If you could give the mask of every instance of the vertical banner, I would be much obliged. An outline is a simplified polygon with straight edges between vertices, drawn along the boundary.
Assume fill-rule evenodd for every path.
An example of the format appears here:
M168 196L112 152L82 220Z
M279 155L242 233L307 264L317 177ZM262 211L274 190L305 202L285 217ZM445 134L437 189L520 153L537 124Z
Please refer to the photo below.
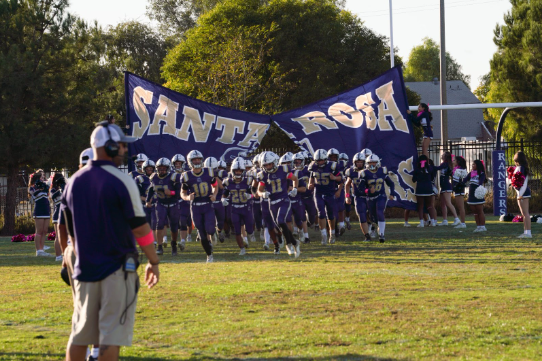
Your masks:
M493 179L493 207L494 215L498 216L507 214L507 172L506 165L505 152L501 150L496 150L492 152L492 163L493 167L492 171Z
M129 145L130 154L144 153L151 159L155 161L161 157L172 158L176 153L186 156L190 150L199 150L206 158L211 156L230 163L240 152L249 152L257 148L270 125L270 116L245 112L216 105L201 101L166 88L126 71L125 76L125 86L128 133L138 139Z
M345 153L352 159L355 154L367 148L380 157L382 165L386 167L395 185L397 200L388 202L389 206L416 210L415 186L412 175L417 157L417 151L413 129L407 115L408 106L401 68L399 66L391 69L375 79L351 90L300 108L272 116L272 120L299 146L312 153L318 149L336 148Z

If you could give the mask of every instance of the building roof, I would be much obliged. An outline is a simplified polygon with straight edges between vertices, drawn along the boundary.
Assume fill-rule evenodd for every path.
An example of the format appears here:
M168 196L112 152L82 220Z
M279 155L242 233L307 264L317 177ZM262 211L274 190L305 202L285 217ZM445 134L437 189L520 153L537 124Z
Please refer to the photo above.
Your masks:
M448 136L449 140L460 140L464 137L474 137L481 139L487 136L483 131L483 125L484 121L482 109L467 109L463 110L448 110ZM481 103L478 99L462 81L456 80L451 81L447 81L447 104L452 105ZM421 98L421 102L428 104L431 111L431 105L436 105L440 104L440 82L436 81L436 85L434 82L405 82L406 87L419 94ZM433 120L432 121L434 139L441 139L441 111L432 111Z

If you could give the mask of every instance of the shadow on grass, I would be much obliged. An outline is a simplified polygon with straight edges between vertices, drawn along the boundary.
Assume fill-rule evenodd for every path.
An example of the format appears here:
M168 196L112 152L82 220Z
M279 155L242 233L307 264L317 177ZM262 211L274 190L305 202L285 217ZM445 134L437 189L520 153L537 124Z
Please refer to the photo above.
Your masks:
M345 355L318 357L291 357L269 358L255 358L247 357L239 358L213 357L201 355L193 355L187 358L179 358L167 357L169 358L150 357L120 356L120 360L133 361L155 361L178 360L244 360L242 361L258 360L275 361L292 359L293 360L305 361L312 360L360 360L373 361L385 361L402 360L395 358L381 358L373 356L350 354L345 354ZM0 352L0 360L10 360L14 359L19 360L39 360L55 358L62 359L66 356L63 354L19 352Z

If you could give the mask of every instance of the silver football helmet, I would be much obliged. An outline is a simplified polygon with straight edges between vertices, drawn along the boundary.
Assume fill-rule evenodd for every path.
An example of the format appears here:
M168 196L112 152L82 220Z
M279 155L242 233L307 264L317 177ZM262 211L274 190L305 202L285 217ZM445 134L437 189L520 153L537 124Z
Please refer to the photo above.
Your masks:
M293 156L289 155L291 154L285 153L279 160L279 164L283 165L284 164L293 165Z
M142 169L142 163L148 160L148 157L144 154L142 153L138 153L140 154L137 154L135 159L134 162L136 166L137 169L140 170Z
M219 162L218 160L218 168L221 169L225 170L227 167L227 165L225 161L220 160Z
M180 154L175 154L171 160L171 163L174 169L178 170L182 170L184 165L186 162L185 158L184 156ZM182 164L178 167L177 168L175 164L177 162L182 162Z
M374 171L381 167L381 162L379 157L375 154L372 154L366 158L366 168L372 171Z
M323 149L319 149L315 151L314 156L314 161L317 162L318 166L320 167L324 167L327 163L328 159L328 152L327 152ZM323 164L318 163L318 161L322 161L322 160L326 162L321 163Z
M279 161L279 157L275 153L270 151L267 151L262 154L261 158L261 162L263 170L268 173L272 173L276 171L278 169ZM268 169L265 165L272 164L272 167Z
M142 166L142 171L146 174L148 175L146 170L148 167L152 167L152 171L151 174L155 172L156 168L156 166L155 162L149 159L145 161Z
M305 156L304 155L302 152L299 152L295 154L293 158L293 164L296 170L302 170L304 167Z
M238 179L242 178L245 172L245 162L242 157L238 157L236 158L235 158L231 165L231 174L232 174L234 178ZM241 170L243 172L234 172L237 170Z
M216 158L212 157L208 157L204 162L204 167L207 168L213 169L213 170L218 168L218 162Z
M199 169L203 167L203 157L202 153L197 150L191 150L187 156L187 160L189 165L191 169ZM200 162L196 165L193 161L196 159L200 159Z
M168 158L162 157L164 158L160 158L156 163L156 167L160 176L165 176L168 172L170 170L171 164L170 160Z
M365 159L372 154L373 154L371 150L367 148L362 150L359 152L364 155Z
M328 150L327 155L328 160L334 161L338 161L339 160L339 156L340 154L338 150L334 148L332 148ZM335 159L331 159L332 156Z
M359 172L360 171L364 168L366 159L365 155L360 152L361 153L356 153L353 158L353 165L355 170ZM358 162L363 162L363 164L359 167L355 164Z

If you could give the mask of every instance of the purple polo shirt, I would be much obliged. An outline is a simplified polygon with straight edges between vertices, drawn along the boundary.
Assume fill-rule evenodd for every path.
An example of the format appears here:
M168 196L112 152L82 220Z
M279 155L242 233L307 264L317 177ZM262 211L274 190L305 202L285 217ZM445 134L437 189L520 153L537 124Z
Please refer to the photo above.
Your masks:
M136 251L135 240L128 220L137 217L145 217L137 186L131 176L120 171L112 162L91 160L86 167L82 168L71 177L63 194L61 210L65 214L67 227L75 239L75 248L77 256L74 272L74 278L82 282L96 282L104 279L122 266L125 254Z

